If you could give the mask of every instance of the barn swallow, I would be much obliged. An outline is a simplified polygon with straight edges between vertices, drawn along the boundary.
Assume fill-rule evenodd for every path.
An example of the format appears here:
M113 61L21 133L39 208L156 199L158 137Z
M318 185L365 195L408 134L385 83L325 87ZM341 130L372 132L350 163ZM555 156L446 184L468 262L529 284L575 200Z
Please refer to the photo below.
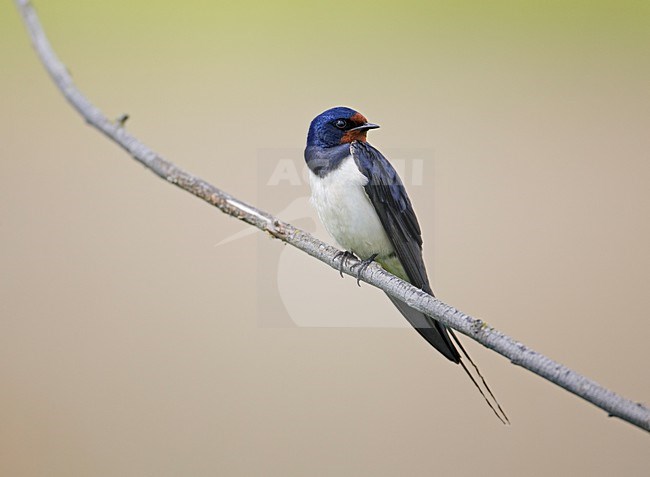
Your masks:
M319 114L310 124L304 158L310 171L311 201L327 231L345 251L338 255L342 268L345 261L355 256L359 258L357 281L362 270L375 261L392 274L433 295L423 259L421 230L406 190L396 171L382 153L367 142L367 132L380 126L369 122L361 113L346 107L336 107ZM400 312L425 340L449 360L461 365L492 410L503 423L510 422L479 371L452 330L434 319L389 295L390 299ZM470 362L479 379L475 379L462 358ZM479 381L484 385L486 392L479 386ZM495 405L487 398L489 394Z

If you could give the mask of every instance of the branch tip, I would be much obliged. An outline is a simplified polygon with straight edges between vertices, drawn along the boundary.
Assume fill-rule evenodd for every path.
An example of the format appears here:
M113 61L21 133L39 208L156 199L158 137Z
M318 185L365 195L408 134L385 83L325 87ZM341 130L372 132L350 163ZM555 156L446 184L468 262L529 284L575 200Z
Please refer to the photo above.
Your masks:
M118 126L122 128L124 127L126 122L130 117L130 115L126 113L122 113L118 118L116 118L115 122Z

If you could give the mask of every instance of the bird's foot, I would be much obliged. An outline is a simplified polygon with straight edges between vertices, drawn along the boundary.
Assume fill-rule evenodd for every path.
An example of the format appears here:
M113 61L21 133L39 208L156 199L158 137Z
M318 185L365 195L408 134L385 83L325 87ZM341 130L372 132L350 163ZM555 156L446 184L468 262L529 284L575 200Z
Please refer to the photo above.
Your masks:
M340 251L336 253L334 257L334 261L335 261L340 258L339 272L342 279L344 277L343 273L343 269L348 260L356 258L354 254L346 250L347 251Z
M357 284L360 288L360 277L363 272L367 269L370 264L374 262L378 254L374 254L369 257L353 265L352 264L352 268L359 266L356 275L357 280Z

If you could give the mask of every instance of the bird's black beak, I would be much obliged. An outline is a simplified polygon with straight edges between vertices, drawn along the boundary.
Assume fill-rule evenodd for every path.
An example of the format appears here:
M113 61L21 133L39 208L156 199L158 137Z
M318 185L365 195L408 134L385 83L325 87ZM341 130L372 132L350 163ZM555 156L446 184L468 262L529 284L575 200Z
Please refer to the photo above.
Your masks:
M354 128L349 129L348 131L367 131L367 130L379 128L381 126L371 123L365 123L361 125Z

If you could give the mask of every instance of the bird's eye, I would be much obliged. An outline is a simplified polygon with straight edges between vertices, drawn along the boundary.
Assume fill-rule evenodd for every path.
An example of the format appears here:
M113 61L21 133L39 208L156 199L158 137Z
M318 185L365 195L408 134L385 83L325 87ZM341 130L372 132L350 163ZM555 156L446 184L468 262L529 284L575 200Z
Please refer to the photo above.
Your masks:
M335 127L339 128L337 129L342 129L342 130L346 128L348 123L347 122L346 120L342 119L337 119L335 123Z

